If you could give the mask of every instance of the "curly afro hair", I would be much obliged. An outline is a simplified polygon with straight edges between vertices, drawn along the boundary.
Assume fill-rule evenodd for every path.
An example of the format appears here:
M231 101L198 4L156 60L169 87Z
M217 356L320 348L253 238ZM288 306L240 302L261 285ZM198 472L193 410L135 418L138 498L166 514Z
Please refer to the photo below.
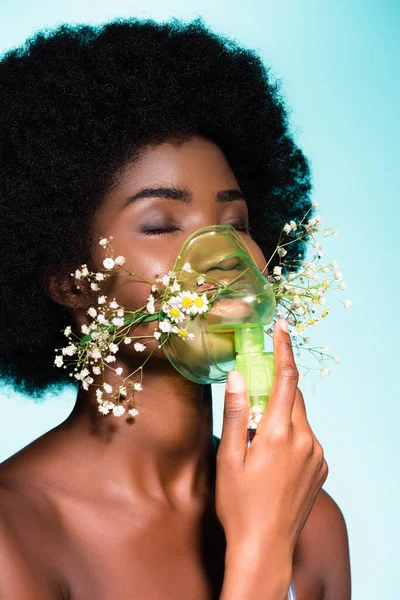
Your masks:
M67 310L50 300L43 291L43 273L50 268L66 273L90 259L90 225L94 214L122 167L147 143L199 134L208 137L223 150L248 201L253 237L268 258L275 249L283 225L290 219L299 219L311 208L309 163L293 140L284 103L277 84L256 54L209 30L200 18L186 24L174 19L167 23L132 18L114 21L98 27L83 25L73 26L63 25L52 31L39 31L21 47L8 51L0 61L0 189L2 238L2 266L0 344L0 375L20 391L36 396L48 387L71 381L66 371L54 367L54 348L66 344L62 332L68 322ZM305 249L305 240L289 245L286 259L297 265L296 259ZM268 269L278 264L279 258L276 254Z

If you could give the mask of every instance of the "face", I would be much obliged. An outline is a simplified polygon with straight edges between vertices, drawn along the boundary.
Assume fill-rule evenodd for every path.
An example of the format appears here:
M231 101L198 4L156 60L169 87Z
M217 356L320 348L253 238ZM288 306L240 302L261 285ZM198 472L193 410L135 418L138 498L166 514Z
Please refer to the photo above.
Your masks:
M183 243L192 233L205 226L230 224L239 232L252 254L260 270L265 268L266 261L260 249L250 236L247 205L234 174L220 148L209 140L198 135L182 140L170 140L164 143L146 146L138 159L128 165L97 213L94 223L95 239L102 237L113 238L112 244L115 255L123 255L126 259L125 267L143 279L151 282L171 270ZM151 289L149 284L122 276L108 279L104 292L110 301L114 297L120 305L134 309L144 306ZM94 249L94 268L101 270L104 257L104 250L98 245ZM141 326L135 330L135 335L151 335L157 324L153 322ZM147 347L153 349L155 339Z

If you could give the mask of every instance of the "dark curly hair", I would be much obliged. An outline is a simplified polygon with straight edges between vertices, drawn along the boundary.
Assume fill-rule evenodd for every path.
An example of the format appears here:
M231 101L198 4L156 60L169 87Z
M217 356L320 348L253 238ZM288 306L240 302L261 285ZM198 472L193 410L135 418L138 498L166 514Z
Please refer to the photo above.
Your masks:
M43 273L50 268L66 273L90 259L90 225L95 211L123 166L147 143L199 134L210 138L223 150L248 201L252 235L268 259L275 248L283 225L290 219L300 219L311 206L309 163L293 140L279 87L256 54L209 30L199 18L188 24L174 19L167 23L133 19L114 21L101 26L63 25L52 31L39 31L21 47L7 51L0 63L0 190L2 238L0 353L0 375L21 391L34 395L51 385L71 382L65 370L54 368L54 348L66 345L62 332L68 321L67 310L47 298L42 285ZM285 260L294 262L305 249L305 240L290 245ZM276 254L269 266L270 271L280 260Z

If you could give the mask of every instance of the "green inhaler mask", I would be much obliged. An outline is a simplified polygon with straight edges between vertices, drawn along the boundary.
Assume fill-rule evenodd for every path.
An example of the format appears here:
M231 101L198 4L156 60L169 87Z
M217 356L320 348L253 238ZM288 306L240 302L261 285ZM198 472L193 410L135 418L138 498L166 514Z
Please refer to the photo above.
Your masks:
M230 370L236 369L244 375L250 400L250 414L248 428L254 432L266 408L274 376L274 352L264 352L264 327L272 321L276 308L275 295L271 285L258 268L254 258L238 232L230 225L203 227L191 235L183 245L174 266L182 290L196 291L199 295L205 291L210 302L207 312L189 317L179 325L195 335L193 339L185 340L176 335L170 337L163 348L172 365L188 379L201 384L224 382ZM187 262L193 271L190 276L181 269ZM202 273L206 282L201 286L197 286L197 279Z

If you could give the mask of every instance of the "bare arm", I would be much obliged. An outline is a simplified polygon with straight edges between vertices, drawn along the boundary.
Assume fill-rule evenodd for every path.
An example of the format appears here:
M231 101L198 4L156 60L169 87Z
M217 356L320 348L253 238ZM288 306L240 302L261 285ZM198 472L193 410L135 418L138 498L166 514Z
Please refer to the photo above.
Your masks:
M225 566L225 575L220 600L286 600L292 573L292 555L288 545L277 541L271 541L269 548L265 546L259 547L254 539L249 541L247 545L243 544L237 548L227 548Z
M300 551L303 555L302 563L308 572L308 577L316 583L323 591L322 600L351 600L351 581L349 547L347 528L343 515L338 505L325 490L321 489L312 510L299 538Z

